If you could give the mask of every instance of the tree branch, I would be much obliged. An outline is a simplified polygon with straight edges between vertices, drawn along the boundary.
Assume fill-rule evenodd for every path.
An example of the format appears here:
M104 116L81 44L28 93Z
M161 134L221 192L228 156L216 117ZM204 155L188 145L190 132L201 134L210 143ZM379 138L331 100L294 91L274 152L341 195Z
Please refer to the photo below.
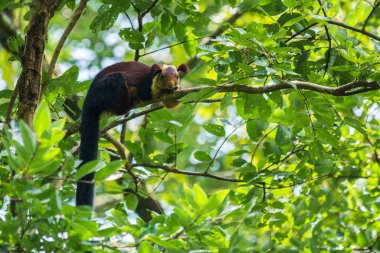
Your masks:
M180 45L190 42L191 42L204 39L203 36L202 38L198 38L189 40L185 40L177 43L172 44L168 46L157 49L140 55L140 57L141 57L155 53L160 51L174 47Z
M252 94L262 94L281 90L290 89L300 89L313 91L321 93L328 94L335 96L346 96L363 93L369 91L379 90L380 86L379 82L375 81L354 81L338 87L331 87L317 84L305 81L293 80L294 81L281 82L277 84L264 86L253 86L238 84L230 84L222 85L214 87L210 86L203 86L180 90L171 95L167 95L161 99L178 99L188 94L201 91L205 89L213 88L222 93L229 92L242 92Z
M127 160L127 158L125 148L123 144L121 143L115 138L110 134L106 132L104 135L104 138L111 142L117 150L122 160ZM124 166L127 172L131 177L135 185L135 190L133 191L137 192L138 190L138 181L137 177L133 173L127 163L125 166Z
M356 28L340 22L332 20L329 20L325 22L329 22L327 23L331 24L345 28L362 34L374 39L378 41L380 41L380 37L373 34L364 30Z
M88 1L89 0L81 0L78 6L73 15L69 24L66 28L55 49L49 66L48 73L48 78L51 79L56 63L57 60L61 50L67 38L73 29L83 12L84 8L85 8Z
M154 0L151 4L145 11L141 13L141 16L142 18L146 15L153 9L156 4L157 4L158 0Z
M297 36L301 34L305 31L310 29L312 27L318 25L318 23L313 23L309 25L304 28L291 36L291 37L285 40L285 43L289 42L291 40Z
M192 176L198 176L211 178L222 181L233 182L244 182L243 180L239 179L234 179L226 178L204 172L199 172L189 171L179 170L175 168L169 166L156 164L148 164L142 163L140 164L132 164L128 165L132 168L135 167L144 167L160 169L165 171L174 173L178 174L182 174Z
M309 82L296 80L294 81L284 82L272 85L262 86L252 86L237 84L227 84L214 87L208 86L202 86L179 90L172 94L163 97L157 100L142 102L132 108L141 107L157 103L166 99L175 99L177 100L191 93L198 92L203 90L212 88L221 93L230 92L240 92L252 94L261 94L288 89L295 89L293 88L308 90L335 96L346 96L363 93L369 91L380 90L380 84L375 81L356 81L337 87L333 87L325 86ZM101 130L101 134L103 134L110 129L130 120L163 108L163 106L159 104L143 111L137 113L133 113L129 116L123 119L115 121ZM79 131L80 121L77 121L67 129L65 138ZM185 102L188 103L198 103L198 101ZM211 102L215 102L212 99ZM220 100L214 100L217 102Z
M363 24L362 29L364 31L370 19L375 12L378 7L380 6L380 2L379 1L376 5L375 3L375 7L374 5L371 11L366 19Z

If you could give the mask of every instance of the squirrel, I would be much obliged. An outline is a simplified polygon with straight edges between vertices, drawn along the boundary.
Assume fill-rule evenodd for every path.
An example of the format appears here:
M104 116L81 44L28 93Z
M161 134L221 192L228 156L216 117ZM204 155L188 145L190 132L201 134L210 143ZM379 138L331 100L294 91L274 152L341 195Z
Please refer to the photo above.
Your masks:
M151 66L138 62L120 62L107 67L100 71L95 77L89 89L84 101L81 119L80 133L81 137L80 150L80 160L82 161L79 167L88 162L97 159L97 155L99 138L99 125L100 115L104 112L110 112L118 115L122 115L126 113L136 104L140 101L147 101L157 99L163 95L172 93L179 88L179 71L186 74L190 71L186 64L182 64L177 68L170 65L164 65L154 64ZM77 184L76 201L77 206L84 205L93 206L94 196L94 172L86 175L79 180ZM171 108L178 105L178 101L167 100L162 102L166 107Z

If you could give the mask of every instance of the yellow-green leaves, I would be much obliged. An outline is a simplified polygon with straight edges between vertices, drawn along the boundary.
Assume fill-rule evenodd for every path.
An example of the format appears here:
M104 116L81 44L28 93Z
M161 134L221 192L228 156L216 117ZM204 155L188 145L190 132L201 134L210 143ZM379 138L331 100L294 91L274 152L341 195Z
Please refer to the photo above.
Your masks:
M41 137L43 133L49 129L51 122L51 116L48 103L45 101L41 101L41 102L37 109L35 113L34 120L34 129L38 137Z
M195 202L201 207L206 205L208 201L207 195L206 194L198 184L196 184L193 186L194 196Z

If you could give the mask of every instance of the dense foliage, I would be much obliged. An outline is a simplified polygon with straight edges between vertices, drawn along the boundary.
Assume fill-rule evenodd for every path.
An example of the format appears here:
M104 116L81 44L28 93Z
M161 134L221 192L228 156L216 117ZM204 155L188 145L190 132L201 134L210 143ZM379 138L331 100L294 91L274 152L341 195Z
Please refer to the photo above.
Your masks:
M0 53L0 108L1 130L0 177L0 251L43 252L77 252L89 250L93 252L283 252L380 251L380 189L379 184L380 162L380 66L380 2L355 0L232 0L126 1L110 0L87 1L63 0L49 23L41 84L40 104L34 115L33 127L17 119L18 105L12 105L18 91L15 86L23 66L21 62L33 3L47 0L0 1L0 36L2 49ZM188 62L192 72L182 80L181 106L171 111L155 104L136 107L126 118L109 115L102 118L99 161L89 163L78 170L79 114L86 91L97 71L113 63L126 60L137 60L149 64L156 62L177 65ZM88 171L96 171L96 206L92 219L89 208L74 208L75 182ZM56 60L53 55L66 28L82 10L82 14L68 36ZM187 92L186 88L205 87Z

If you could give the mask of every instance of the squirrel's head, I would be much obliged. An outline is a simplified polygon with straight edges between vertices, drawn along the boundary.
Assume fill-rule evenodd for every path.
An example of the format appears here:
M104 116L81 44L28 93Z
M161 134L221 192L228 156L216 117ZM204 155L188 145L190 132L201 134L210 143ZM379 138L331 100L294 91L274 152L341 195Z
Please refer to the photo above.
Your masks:
M161 89L165 91L174 91L179 89L180 88L179 83L179 71L184 73L185 74L189 73L189 69L186 64L182 64L177 68L173 66L169 65L163 65L161 66L157 64L153 64L151 68L151 72L154 77L157 80L156 85L157 85L159 89Z

